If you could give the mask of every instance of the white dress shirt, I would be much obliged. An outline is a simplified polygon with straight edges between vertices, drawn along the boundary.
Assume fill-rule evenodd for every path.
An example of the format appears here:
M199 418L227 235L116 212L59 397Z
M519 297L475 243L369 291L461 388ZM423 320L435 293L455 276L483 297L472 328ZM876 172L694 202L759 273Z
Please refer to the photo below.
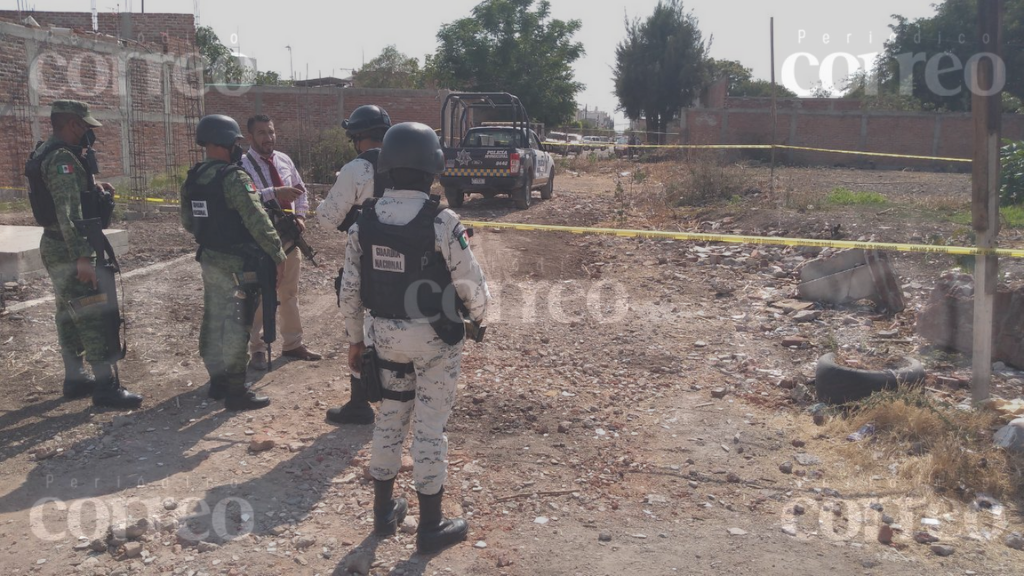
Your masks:
M299 173L290 157L284 153L275 150L270 157L284 185L296 188L304 192L293 203L293 210L296 215L303 217L307 215L309 208L308 193ZM273 181L265 159L254 150L250 149L242 158L242 166L252 178L258 188L263 202L275 198Z

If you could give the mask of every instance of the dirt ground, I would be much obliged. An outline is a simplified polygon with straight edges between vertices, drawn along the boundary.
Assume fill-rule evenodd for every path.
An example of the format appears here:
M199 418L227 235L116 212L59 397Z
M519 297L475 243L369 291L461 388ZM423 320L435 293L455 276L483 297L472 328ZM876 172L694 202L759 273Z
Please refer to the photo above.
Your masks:
M892 475L864 471L834 450L847 440L811 422L809 382L817 357L835 346L860 359L911 354L924 360L936 392L954 404L966 400L970 359L934 352L914 335L914 317L941 273L955 264L951 257L895 254L909 309L891 318L864 306L822 309L814 322L796 323L779 305L795 295L795 268L819 250L696 243L477 228L472 243L495 296L485 344L467 343L458 402L447 429L451 445L445 511L469 518L470 540L434 557L416 555L411 533L380 541L370 535L372 486L364 477L371 427L329 425L323 412L347 399L348 372L332 281L343 254L343 234L312 224L308 236L323 266L303 268L301 307L307 344L326 356L318 363L276 361L273 372L249 374L275 402L268 410L234 415L206 399L206 376L196 347L203 304L199 267L174 213L126 223L132 250L123 260L130 349L121 374L127 387L147 396L142 409L128 415L94 410L88 401L63 401L51 302L18 309L18 302L47 295L48 281L35 279L8 293L8 313L0 318L0 368L6 376L0 394L0 563L4 574L391 574L526 575L821 574L1022 574L1021 553L1002 544L1006 533L1022 529L1018 507L1009 501L995 511L973 509L959 497L924 498ZM468 200L460 213L464 219L588 226L593 225L811 237L868 236L883 241L956 240L958 227L935 216L969 198L969 176L792 168L780 170L778 190L800 200L781 210L768 194L768 168L743 168L744 200L669 214L655 208L677 168L602 161L558 174L555 197L520 213L504 198ZM821 207L819 197L840 185L869 188L891 197L891 207ZM955 553L943 558L911 539L923 518L937 519L935 532ZM142 518L157 519L109 549L91 550L113 525ZM1006 398L1021 397L1024 375L1007 368L994 374L994 392ZM904 527L890 546L879 543L879 507ZM401 474L398 489L416 508L410 475ZM1006 263L1005 279L1020 279L1020 264ZM1003 245L1021 246L1019 232L1006 231ZM271 450L252 452L250 443L271 439ZM3 223L29 223L25 214L6 214ZM881 470L899 465L879 455ZM805 343L787 348L782 341L798 337ZM794 474L779 468L795 460Z

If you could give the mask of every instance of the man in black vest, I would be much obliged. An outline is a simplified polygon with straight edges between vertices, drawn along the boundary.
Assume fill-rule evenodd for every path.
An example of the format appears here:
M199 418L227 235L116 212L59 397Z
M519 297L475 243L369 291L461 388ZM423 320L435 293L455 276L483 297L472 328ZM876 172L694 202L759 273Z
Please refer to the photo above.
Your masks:
M383 196L384 190L392 187L387 174L377 174L377 161L382 141L391 124L391 119L383 108L373 105L365 105L356 108L342 125L360 156L343 167L335 184L316 210L318 219L323 225L345 231L355 222L360 206L368 199ZM327 421L339 424L373 424L375 413L358 386L358 372L350 376L351 395L349 402L339 408L332 408L327 411Z
M384 138L378 163L379 173L389 172L395 187L365 204L356 223L349 229L341 291L341 306L349 341L349 365L353 372L361 372L364 388L374 380L383 399L374 431L370 467L375 486L374 515L375 532L380 536L392 535L408 509L405 499L393 499L393 487L401 466L403 441L412 426L413 477L420 508L417 551L430 554L467 538L468 524L463 519L444 519L441 504L447 473L447 439L444 430L454 404L465 333L463 313L478 327L483 319L490 296L482 270L469 247L468 234L454 212L440 208L438 196L428 196L435 177L445 169L444 156L435 133L425 124L404 123L393 126ZM366 320L364 310L369 310L371 318Z

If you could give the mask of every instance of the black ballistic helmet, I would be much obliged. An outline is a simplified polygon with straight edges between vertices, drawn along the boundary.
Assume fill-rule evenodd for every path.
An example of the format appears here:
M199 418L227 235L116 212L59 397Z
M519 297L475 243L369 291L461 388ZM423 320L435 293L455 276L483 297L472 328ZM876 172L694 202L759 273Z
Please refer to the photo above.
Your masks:
M416 170L430 174L441 174L445 168L445 159L437 134L427 125L415 122L405 122L397 124L388 130L383 140L377 164L377 172L382 173L401 168Z
M350 117L342 122L342 128L346 130L346 135L350 138L354 138L360 134L375 129L387 130L392 125L391 120L387 112L381 107L374 105L364 105L358 107L351 113Z
M229 149L234 146L238 138L242 137L242 133L238 124L234 119L225 115L213 114L202 117L196 128L196 143L201 146L212 144L218 145Z

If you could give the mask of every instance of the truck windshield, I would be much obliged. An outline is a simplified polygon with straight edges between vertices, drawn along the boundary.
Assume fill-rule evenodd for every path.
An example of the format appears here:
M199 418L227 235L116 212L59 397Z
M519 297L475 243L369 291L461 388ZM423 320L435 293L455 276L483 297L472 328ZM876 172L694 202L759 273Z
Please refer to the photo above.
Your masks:
M475 130L468 133L464 142L464 147L500 147L504 148L513 147L524 147L522 134L511 130L493 129L495 130Z

